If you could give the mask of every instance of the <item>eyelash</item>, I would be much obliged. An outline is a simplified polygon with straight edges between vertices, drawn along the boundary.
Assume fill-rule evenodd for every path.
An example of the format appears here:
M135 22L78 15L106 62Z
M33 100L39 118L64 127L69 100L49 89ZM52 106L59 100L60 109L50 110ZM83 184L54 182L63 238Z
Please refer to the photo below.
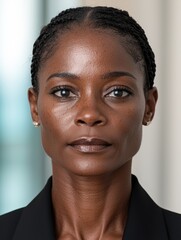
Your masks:
M58 86L52 89L50 93L51 94L58 98L63 99L65 100L69 98L69 99L73 99L77 97L78 95L72 87L64 85L65 86ZM122 98L122 99L130 96L133 95L133 92L128 88L124 86L115 86L114 88L113 86L111 90L108 89L106 94L103 96L106 98ZM114 91L114 95L116 91L119 91L119 94L121 91L121 96L110 96L112 92L113 93ZM61 91L67 91L68 95L66 96L59 96L62 95ZM60 92L61 94L59 95L56 93ZM124 93L126 93L126 96L123 96ZM72 94L73 94L73 96L69 96Z
M76 97L77 95L75 92L75 91L72 87L64 85L65 86L58 86L52 89L50 93L51 94L59 98L64 99L71 98L71 99ZM68 93L68 95L73 94L75 95L73 96L58 96L57 92L58 93L59 91L62 95L61 91L64 92L62 91L67 91Z
M105 97L116 98L125 98L130 96L134 94L133 93L128 87L122 86L116 86L114 87L110 90L109 91L105 96ZM118 91L120 91L122 94L121 96L110 96L108 96L112 93ZM123 95L124 91L127 95L126 96L122 96Z

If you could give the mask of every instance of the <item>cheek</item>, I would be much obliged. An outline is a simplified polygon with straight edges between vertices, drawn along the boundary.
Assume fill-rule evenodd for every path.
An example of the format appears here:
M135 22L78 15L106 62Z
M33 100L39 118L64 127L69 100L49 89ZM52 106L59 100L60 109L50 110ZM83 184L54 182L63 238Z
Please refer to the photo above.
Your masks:
M144 104L143 106L144 100L143 103L139 102L139 104L127 107L124 112L124 108L123 110L119 112L119 117L117 117L117 122L113 125L115 126L114 131L117 138L116 140L118 144L117 147L118 151L117 149L118 154L124 156L125 160L133 157L138 151L140 147L142 136L142 122L144 114Z
M47 154L51 157L53 157L53 155L56 151L57 147L61 150L61 146L65 143L67 131L70 127L73 117L72 115L65 106L61 108L59 104L54 104L53 102L49 101L43 101L39 102L39 109L38 107L40 121L41 125L41 129L42 143L45 150ZM66 113L69 112L69 114Z

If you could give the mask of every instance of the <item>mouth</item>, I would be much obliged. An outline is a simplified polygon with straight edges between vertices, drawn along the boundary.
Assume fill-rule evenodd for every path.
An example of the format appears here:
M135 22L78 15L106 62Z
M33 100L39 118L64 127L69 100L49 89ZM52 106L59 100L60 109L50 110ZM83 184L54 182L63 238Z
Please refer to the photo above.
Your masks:
M74 149L80 152L85 153L93 153L100 152L106 149L112 145L108 142L104 140L96 138L81 138L74 141L69 144L68 145Z

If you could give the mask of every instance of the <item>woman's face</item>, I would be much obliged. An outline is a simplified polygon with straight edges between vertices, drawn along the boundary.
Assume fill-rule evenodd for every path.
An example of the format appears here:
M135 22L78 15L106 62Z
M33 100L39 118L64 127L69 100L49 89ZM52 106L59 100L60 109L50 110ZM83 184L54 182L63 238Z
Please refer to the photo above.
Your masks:
M31 88L29 91L29 97L33 119L41 124L41 130L43 146L47 154L51 157L54 168L59 169L79 175L97 175L112 172L120 168L127 162L131 160L138 150L140 146L142 135L142 124L153 117L156 99L157 98L156 89L150 90L145 100L144 87L144 73L139 63L135 63L131 55L129 55L121 43L121 37L106 30L98 30L77 27L61 35L55 52L42 66L39 72L39 92L38 97Z

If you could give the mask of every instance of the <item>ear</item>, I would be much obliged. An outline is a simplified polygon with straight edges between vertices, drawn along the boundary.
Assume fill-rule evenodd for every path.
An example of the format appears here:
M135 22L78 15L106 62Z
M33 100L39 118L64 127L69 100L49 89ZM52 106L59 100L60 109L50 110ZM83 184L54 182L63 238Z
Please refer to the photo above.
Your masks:
M152 120L154 116L155 112L155 109L158 98L158 92L156 88L157 87L153 87L153 88L147 91L146 96L146 103L144 116L143 121L143 125L149 125L149 124Z
M38 125L39 123L38 109L37 105L38 97L38 95L33 88L29 88L28 91L28 98L30 106L31 114L33 122L37 123Z

